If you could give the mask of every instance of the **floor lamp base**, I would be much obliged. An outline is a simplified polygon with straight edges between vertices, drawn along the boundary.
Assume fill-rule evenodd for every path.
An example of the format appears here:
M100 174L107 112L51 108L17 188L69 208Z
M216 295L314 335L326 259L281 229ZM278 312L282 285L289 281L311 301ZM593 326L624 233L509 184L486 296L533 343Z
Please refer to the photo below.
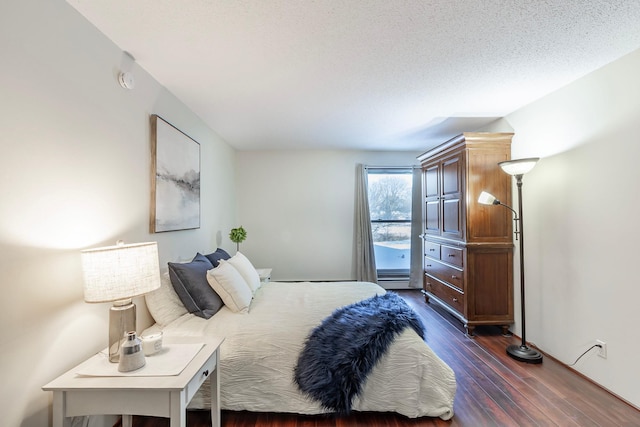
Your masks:
M542 363L543 358L541 353L524 345L509 345L506 350L507 355L514 359L519 361L534 364L538 364Z

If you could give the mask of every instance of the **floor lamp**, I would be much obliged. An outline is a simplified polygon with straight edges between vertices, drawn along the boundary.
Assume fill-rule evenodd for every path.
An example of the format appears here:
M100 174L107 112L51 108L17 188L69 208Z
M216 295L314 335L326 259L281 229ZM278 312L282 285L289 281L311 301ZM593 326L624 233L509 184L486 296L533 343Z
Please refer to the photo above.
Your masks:
M519 240L520 256L520 284L521 306L521 321L522 329L520 345L509 345L505 352L512 358L522 362L537 364L542 363L543 358L540 352L527 346L526 342L525 303L525 286L524 263L524 242L522 206L522 177L534 167L539 158L524 158L526 159L511 160L498 163L503 171L515 177L518 190L518 212L501 202L489 193L483 191L480 195L478 202L487 205L500 205L509 209L514 213L515 229L514 233L516 240Z

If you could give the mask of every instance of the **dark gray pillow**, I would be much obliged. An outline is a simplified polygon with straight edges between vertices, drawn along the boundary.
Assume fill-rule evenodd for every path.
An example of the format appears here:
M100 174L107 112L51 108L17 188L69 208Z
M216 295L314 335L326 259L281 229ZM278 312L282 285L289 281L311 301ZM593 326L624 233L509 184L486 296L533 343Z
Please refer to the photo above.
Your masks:
M219 265L219 261L222 260L227 260L231 258L231 256L224 250L220 248L216 248L218 249L213 253L204 256L212 263L213 267L217 267Z
M198 253L190 263L168 263L168 267L170 279L173 286L180 299L188 311L200 317L207 319L214 315L223 305L223 303L219 295L212 289L207 280L207 271L214 268L210 261L203 255Z

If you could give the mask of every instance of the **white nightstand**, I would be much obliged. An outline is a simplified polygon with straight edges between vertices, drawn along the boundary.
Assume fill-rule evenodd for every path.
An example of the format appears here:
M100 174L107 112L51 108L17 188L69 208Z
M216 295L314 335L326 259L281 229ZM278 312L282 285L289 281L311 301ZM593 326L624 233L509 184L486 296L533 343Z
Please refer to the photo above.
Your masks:
M260 278L261 282L265 283L270 282L272 269L270 268L259 268L261 269L256 269Z
M97 357L105 357L98 354L67 372L43 387L44 391L53 391L53 427L71 426L71 420L66 417L92 415L123 415L122 427L130 427L132 423L132 415L144 415L170 418L170 427L184 427L186 423L186 407L205 380L210 377L211 391L211 410L212 426L220 427L219 386L218 366L219 362L219 347L224 339L198 337L172 340L168 337L164 339L168 345L172 343L205 343L201 349L178 375L156 376L81 376L76 373L95 363Z

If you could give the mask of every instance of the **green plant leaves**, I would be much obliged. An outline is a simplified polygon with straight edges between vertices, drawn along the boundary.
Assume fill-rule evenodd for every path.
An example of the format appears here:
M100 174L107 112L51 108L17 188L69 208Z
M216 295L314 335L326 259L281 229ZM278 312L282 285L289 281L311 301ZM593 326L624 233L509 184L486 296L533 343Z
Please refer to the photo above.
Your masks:
M243 242L246 238L247 237L247 233L245 229L241 226L240 227L231 229L229 236L230 240L235 243L239 243Z

